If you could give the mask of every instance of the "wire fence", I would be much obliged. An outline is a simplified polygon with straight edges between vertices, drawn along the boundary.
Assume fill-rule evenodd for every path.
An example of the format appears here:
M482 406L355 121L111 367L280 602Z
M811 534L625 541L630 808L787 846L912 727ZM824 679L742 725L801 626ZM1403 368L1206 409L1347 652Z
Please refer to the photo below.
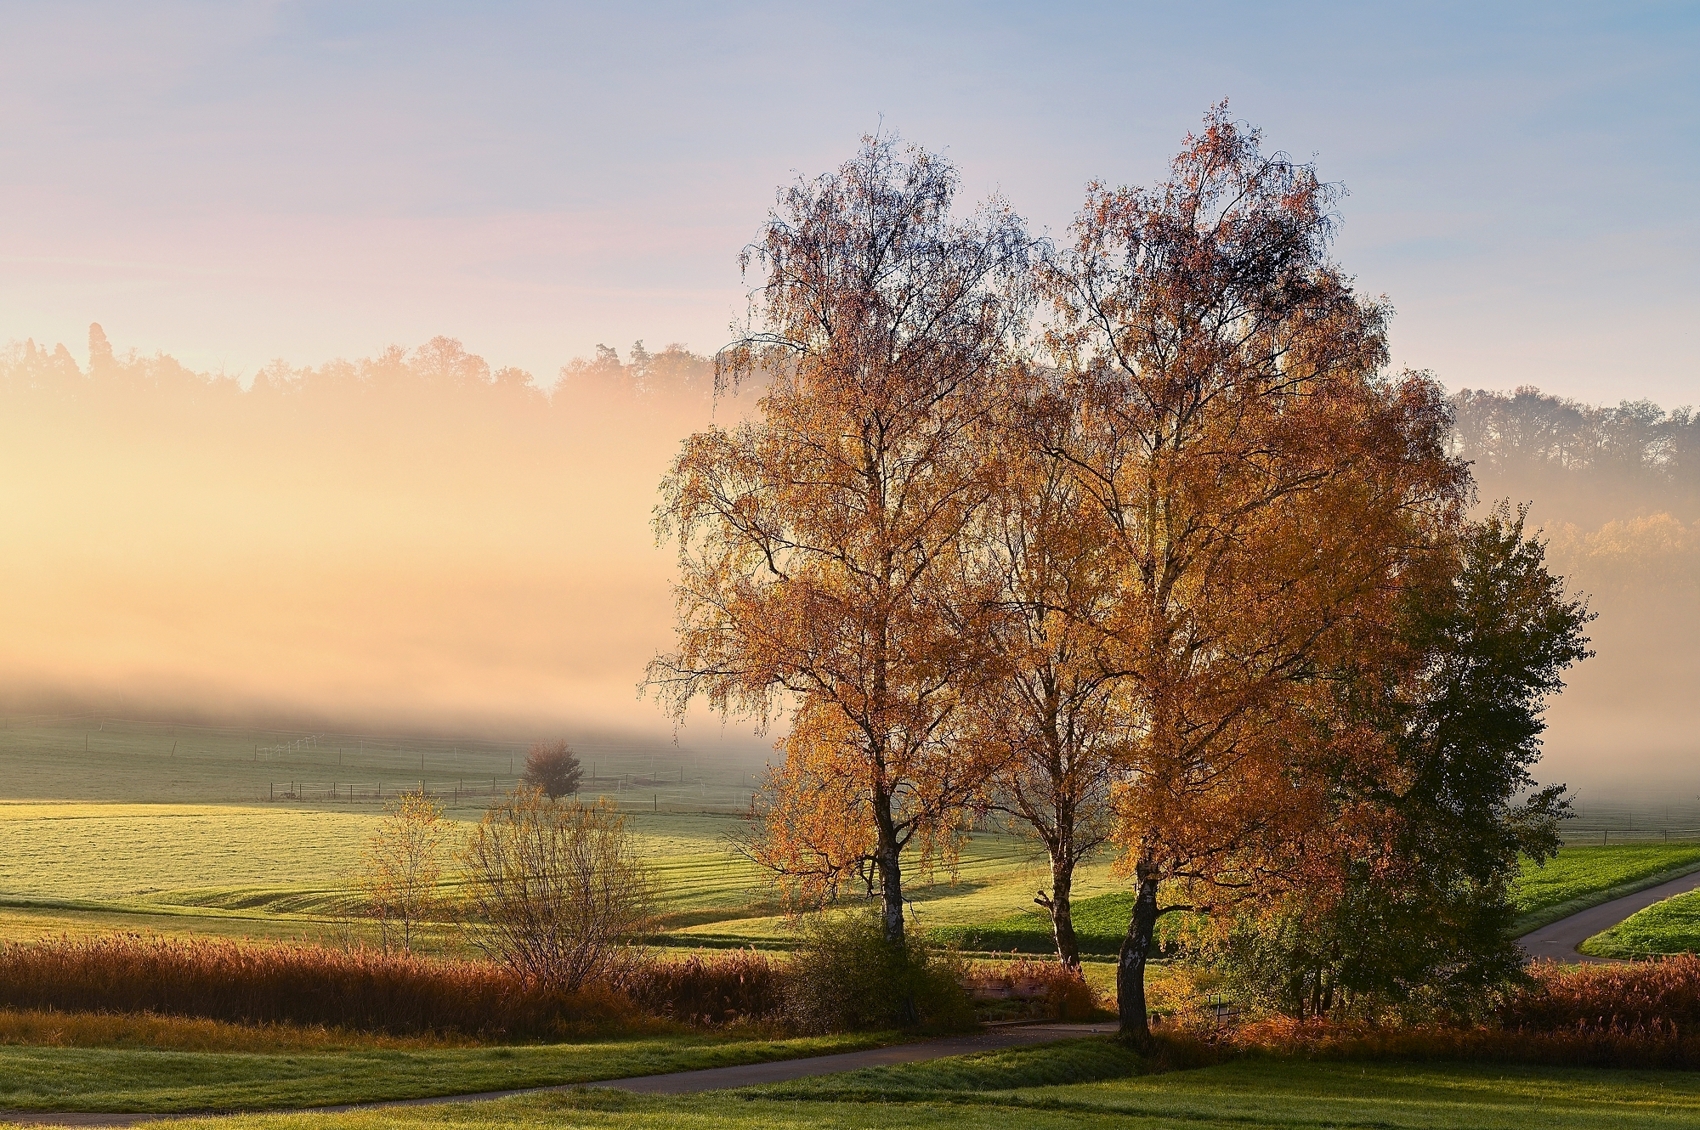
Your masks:
M452 783L431 780L299 781L269 782L261 799L271 803L372 805L392 801L404 794L421 795L446 805L487 802L510 795L522 784L517 779L496 777L458 779ZM753 790L730 790L723 786L699 791L688 783L624 777L584 780L577 795L582 800L607 799L623 810L659 812L747 812Z

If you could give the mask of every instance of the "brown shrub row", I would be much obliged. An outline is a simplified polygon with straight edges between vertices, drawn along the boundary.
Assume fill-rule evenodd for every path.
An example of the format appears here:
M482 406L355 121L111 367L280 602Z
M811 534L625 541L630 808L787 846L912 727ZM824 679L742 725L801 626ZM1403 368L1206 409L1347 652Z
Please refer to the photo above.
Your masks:
M1588 1024L1547 1032L1494 1027L1438 1025L1380 1026L1312 1020L1301 1022L1282 1019L1258 1021L1208 1035L1194 1029L1165 1036L1177 1065L1196 1066L1246 1052L1317 1059L1451 1061L1636 1068L1692 1068L1700 1066L1700 1033L1684 1033L1669 1025L1652 1024L1635 1028L1602 1028Z
M437 960L371 950L120 936L0 944L0 1008L99 1013L146 1013L248 1024L285 1024L397 1035L447 1033L510 1038L548 1037L615 1025L626 1028L642 1023L644 1011L696 1023L766 1018L777 1011L779 973L765 957L737 952L716 958L632 963L615 982L571 994L537 987L501 967L481 962Z
M359 1048L410 1049L475 1045L477 1038L458 1034L425 1033L408 1036L354 1032L344 1029L288 1024L251 1025L193 1017L167 1016L154 1013L79 1012L0 1009L0 1045L105 1048L142 1048L183 1051L220 1052L278 1052Z
M694 1024L724 1025L744 1021L764 1021L780 1016L784 1008L784 966L766 955L750 951L731 951L706 958L694 954L682 960L635 963L619 978L619 986L635 1003L654 1015Z
M656 1019L711 1026L747 1023L787 1024L791 1010L787 995L790 962L751 951L625 962L617 974L576 994L540 988L501 966L483 962L431 959L367 949L121 935L0 944L0 1009L56 1014L96 1014L192 1018L238 1025L280 1025L401 1037L547 1038L613 1027L629 1030ZM976 964L967 970L967 988L982 999L1008 1000L1030 1016L1075 1020L1092 1014L1098 1002L1084 979L1054 962L1024 960Z
M1244 1053L1331 1059L1411 1059L1634 1068L1700 1068L1700 957L1682 956L1658 961L1617 965L1565 966L1542 962L1531 967L1529 983L1509 993L1491 1022L1482 1024L1376 1024L1274 1017L1227 1025L1204 1020L1164 1033L1164 1061L1175 1067L1197 1065Z
M1501 1010L1499 1020L1504 1028L1531 1031L1558 1031L1584 1027L1604 1031L1635 1031L1655 1028L1700 1033L1700 956L1683 955L1645 962L1567 966L1544 962L1531 966L1532 986L1513 995Z

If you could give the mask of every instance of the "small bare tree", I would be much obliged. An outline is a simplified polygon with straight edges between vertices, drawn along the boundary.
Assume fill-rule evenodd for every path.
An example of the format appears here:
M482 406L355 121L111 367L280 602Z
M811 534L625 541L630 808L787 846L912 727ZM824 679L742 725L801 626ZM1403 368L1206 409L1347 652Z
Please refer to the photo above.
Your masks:
M582 765L565 740L552 742L538 742L528 750L522 781L524 785L539 790L552 801L564 796L577 794L583 775Z
M439 805L421 792L405 793L387 805L387 814L363 852L359 884L370 912L378 923L382 945L388 951L393 937L409 953L420 925L430 920L437 908L436 889L442 875L444 854L451 836L450 824Z
M647 922L650 899L649 877L623 819L610 802L557 804L547 800L540 789L523 789L489 811L472 835L466 853L470 910L475 923L472 941L492 957L535 982L573 991L620 962L622 947Z

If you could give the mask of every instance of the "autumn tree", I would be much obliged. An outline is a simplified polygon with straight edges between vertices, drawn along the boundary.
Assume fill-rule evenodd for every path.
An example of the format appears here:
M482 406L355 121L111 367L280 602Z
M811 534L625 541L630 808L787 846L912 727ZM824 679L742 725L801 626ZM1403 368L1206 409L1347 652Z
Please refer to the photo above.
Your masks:
M1133 735L1122 753L1115 836L1136 895L1116 974L1123 1032L1147 1037L1144 974L1159 916L1182 905L1215 905L1280 889L1303 863L1297 847L1326 820L1327 773L1313 718L1328 705L1315 673L1387 618L1400 567L1422 543L1421 528L1456 512L1465 472L1445 456L1448 418L1441 390L1423 376L1384 377L1386 307L1358 295L1328 256L1335 193L1306 165L1261 152L1259 133L1229 119L1225 105L1211 111L1201 135L1188 137L1167 181L1151 190L1095 186L1043 280L1054 311L1050 342L1082 421L1061 453L1103 516L1103 531L1117 557L1118 595L1100 622ZM1160 902L1165 885L1185 901Z
M964 220L952 216L958 174L942 157L882 137L865 139L857 156L836 172L786 188L742 264L761 272L746 333L719 357L721 379L736 383L760 372L771 379L754 419L728 430L716 428L688 438L663 486L657 531L679 545L678 649L653 661L646 681L678 712L700 695L715 709L768 718L788 711L792 724L784 755L756 806L760 827L751 851L799 893L820 898L854 875L878 888L887 942L904 940L904 850L948 851L958 812L984 780L985 769L945 740L960 716L961 687L978 667L977 634L963 626L985 602L962 563L964 535L988 493L977 458L999 367L1030 314L1025 294L1029 240L1020 221L995 201Z
M523 784L540 791L550 800L577 793L583 776L583 769L579 759L565 740L559 740L552 742L539 742L532 745L527 752L525 764L521 779Z
M1072 883L1077 864L1107 843L1112 830L1111 789L1129 725L1102 629L1116 595L1113 557L1101 530L1102 515L1060 452L1079 416L1047 374L1023 371L1010 383L998 413L995 468L997 486L975 530L996 603L992 614L984 617L986 667L966 688L971 705L966 736L995 768L987 801L1027 826L1047 851L1052 882L1035 900L1049 913L1059 961L1078 969L1079 950L1072 919Z
M438 906L437 890L453 830L440 805L421 792L405 793L386 806L386 814L362 852L359 884L371 914L378 922L382 944L388 950L393 933L402 948L410 952L420 924L430 920Z

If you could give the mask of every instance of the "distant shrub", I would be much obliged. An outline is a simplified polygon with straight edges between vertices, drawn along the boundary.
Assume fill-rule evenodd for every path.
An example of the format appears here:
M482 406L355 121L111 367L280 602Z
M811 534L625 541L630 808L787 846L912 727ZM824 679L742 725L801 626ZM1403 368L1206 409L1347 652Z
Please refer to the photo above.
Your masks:
M1006 1001L1022 1006L1019 1011L1029 1017L1058 1020L1084 1020L1094 1015L1099 1007L1097 996L1080 972L1062 965L1059 961L1022 959L1003 962L975 962L968 967L964 984L975 1002Z
M527 786L540 791L551 800L578 793L583 777L583 769L579 759L565 740L551 742L539 742L531 746L527 753L521 781Z
M892 947L885 939L877 912L818 915L805 924L803 942L791 959L785 979L785 1017L794 1027L805 1032L851 1031L909 1027L958 1028L973 1024L972 1006L964 986L966 971L959 959L947 951L935 950L913 930L907 934L904 947Z

